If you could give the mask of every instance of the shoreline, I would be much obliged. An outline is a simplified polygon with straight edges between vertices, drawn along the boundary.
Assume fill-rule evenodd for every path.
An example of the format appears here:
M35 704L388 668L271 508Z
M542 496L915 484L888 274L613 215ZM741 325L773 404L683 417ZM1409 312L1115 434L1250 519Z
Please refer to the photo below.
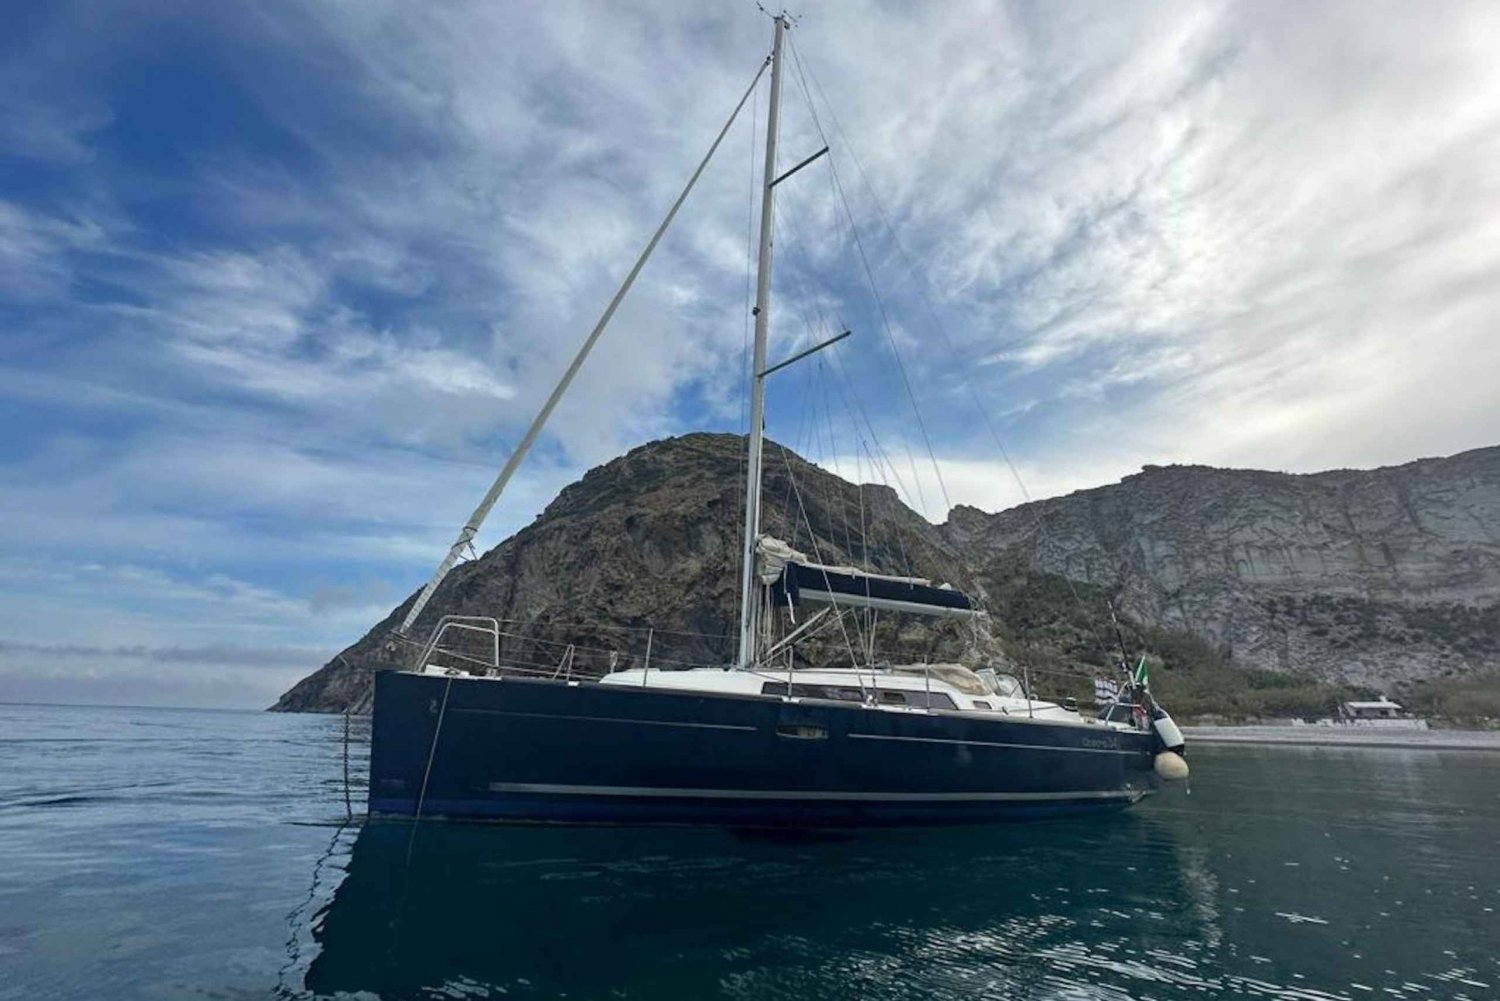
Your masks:
M1391 730L1310 726L1241 725L1181 727L1188 743L1272 745L1489 751L1500 752L1500 731L1481 730Z

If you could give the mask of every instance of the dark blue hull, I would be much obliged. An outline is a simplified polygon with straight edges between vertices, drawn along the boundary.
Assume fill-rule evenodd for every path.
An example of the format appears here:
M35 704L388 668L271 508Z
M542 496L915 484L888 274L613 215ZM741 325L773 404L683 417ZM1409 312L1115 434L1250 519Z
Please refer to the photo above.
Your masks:
M521 679L487 680L388 672L376 676L369 805L371 814L416 815L422 816L535 822L837 827L979 823L1123 808L1152 789L1153 735L1094 727L965 714L894 712L857 705Z

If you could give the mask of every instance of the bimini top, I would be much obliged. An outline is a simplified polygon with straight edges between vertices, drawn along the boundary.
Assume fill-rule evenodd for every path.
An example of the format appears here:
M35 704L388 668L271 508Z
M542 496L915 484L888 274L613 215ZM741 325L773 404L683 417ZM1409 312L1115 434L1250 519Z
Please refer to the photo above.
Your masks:
M853 567L819 564L780 540L767 536L757 541L758 571L761 581L772 588L772 599L776 604L798 606L805 602L824 603L842 607L869 608L931 616L967 618L983 614L968 596L946 584L936 584L924 578L874 574Z

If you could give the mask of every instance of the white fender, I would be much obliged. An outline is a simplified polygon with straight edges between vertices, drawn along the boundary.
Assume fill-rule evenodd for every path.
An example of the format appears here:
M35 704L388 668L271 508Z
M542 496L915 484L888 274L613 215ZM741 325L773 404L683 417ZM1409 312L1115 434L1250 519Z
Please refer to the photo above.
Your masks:
M1154 770L1159 777L1167 781L1182 781L1187 779L1189 774L1189 767L1187 761L1179 754L1171 750L1159 752L1154 758Z

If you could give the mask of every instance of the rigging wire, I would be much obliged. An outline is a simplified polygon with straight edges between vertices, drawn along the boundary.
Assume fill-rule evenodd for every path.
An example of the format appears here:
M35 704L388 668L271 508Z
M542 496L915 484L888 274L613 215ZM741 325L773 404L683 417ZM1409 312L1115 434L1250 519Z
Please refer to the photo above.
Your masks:
M895 338L884 300L881 296L848 200L838 173L834 157L830 154L827 158L830 173L846 215L858 254L881 318L881 322L914 414L947 510L951 510L952 505L940 467L933 451L929 434L912 388L908 372ZM798 79L816 128L825 145L831 145L814 106L795 43L790 46Z
M835 431L830 395L827 391L827 375L824 365L824 360L820 358L817 362L820 380L824 387L822 397L827 417L826 425L828 436L830 453L836 462L840 454ZM837 492L840 517L844 531L844 548L847 556L852 562L854 558L854 546L850 526L848 506L844 491L841 485Z
M905 452L908 466L912 476L912 487L908 487L897 470L894 461L889 462L890 470L908 506L925 513L927 506L920 475L908 440L903 436L898 439ZM846 243L854 243L858 235L852 230L852 214L849 218L837 217L843 229ZM798 244L808 243L802 239L793 213L787 213L786 218L791 234ZM817 299L807 293L804 286L801 290L805 298L812 303L821 324L826 324L826 318L823 313L821 305ZM909 382L905 380L905 372L903 366L902 373L908 399L915 410L917 406ZM803 312L804 320L811 330L812 326L799 300L796 307ZM937 471L936 461L929 443L927 449L928 455L934 464L934 470ZM892 341L892 350L900 367L902 360ZM830 179L830 193L838 200L838 192ZM793 280L800 284L800 276L796 271L792 271ZM889 340L891 334L888 320L884 328ZM872 291L874 291L874 284L867 267L867 277L871 282ZM874 296L878 305L883 306L876 291ZM882 453L886 451L884 447L877 445L877 450ZM873 426L866 417L866 423L870 425L873 434ZM840 326L844 328L843 319L839 318ZM830 161L830 171L835 170L834 166ZM820 131L826 145L826 136ZM918 411L919 425L922 417ZM813 117L816 123L816 114L814 110ZM804 249L804 256L810 257ZM946 500L946 489L943 494Z
M816 369L809 369L803 380L803 400L797 432L792 441L793 449L820 462L838 450L831 445L825 452L824 427L816 406L821 399L829 425L829 442L832 443L832 396L829 392L824 359L819 357ZM827 333L827 318L817 297L810 294L798 268L783 268L782 273L798 287L793 306L801 316L811 341L821 340L820 327ZM791 506L795 484L789 480L783 501L792 530L790 544L796 548L804 522L812 534L811 517L803 507L800 520ZM914 529L897 519L890 525L901 560L898 570L910 577L916 573L902 537L903 528L915 536ZM862 648L873 659L875 616L855 615L854 630ZM795 212L778 215L786 221L789 241L801 254L811 269L813 262L795 219ZM841 491L836 491L848 551L853 562L846 503ZM866 558L865 565L872 569L885 570L890 568L876 568L869 560L868 539L864 532L864 502L862 482L860 490L862 548ZM887 463L909 504L923 503L912 497L894 464L887 456ZM831 504L828 516L828 538L836 543L837 537ZM815 324L807 311L806 303L811 303L819 318ZM877 437L867 415L864 419L872 437ZM838 361L836 352L830 352L834 364ZM915 467L908 448L908 461ZM882 471L880 479L890 482ZM844 397L843 387L838 387Z
M957 356L953 342L921 288L920 274L861 164L832 104L813 72L805 69L793 39L791 47L800 87L824 142L831 145L823 131L808 82L817 92L827 109L830 121L874 205L879 219L907 270L918 299L923 305L930 325L938 334L951 358ZM1002 440L987 408L965 372L959 369L958 378L971 398L992 441L1016 484L1029 511L1040 542L1047 535L1043 519L1032 496ZM1110 648L1107 639L1102 637L1096 615L1091 612L1071 577L1063 572L1062 577L1076 605L1088 623L1101 652L1108 660ZM848 204L833 164L833 157L829 156L831 176L847 212ZM869 271L861 243L860 256Z
M815 366L809 369L810 382L820 388L821 392L813 393L814 433L820 466L826 461L822 430L826 428L832 441L832 417L825 378L824 359L818 358ZM847 557L850 549L847 509L844 505L843 482L834 477L831 487L832 499L825 506L825 518L828 539L837 545L837 536L833 520L834 512L834 502L838 505L846 539L845 552ZM862 651L868 647L867 639L860 631L861 617L854 616L854 634ZM817 417L817 406L820 401L823 405L824 411L828 418L826 422ZM803 517L808 520L808 515L804 508Z
M824 564L828 562L824 557L786 448L779 447L787 473L787 491L784 503L791 528L789 545L795 550L800 538L800 532L805 525L809 535L809 541L818 563ZM804 405L800 411L802 416L793 448L812 452L810 444L816 436L818 423L816 419L815 396L812 391L815 369L809 366L804 377ZM859 663L842 616L837 621L853 666L858 667ZM854 624L855 637L862 652L870 645L868 639L860 634L858 616ZM831 520L828 534L832 535Z
M787 470L788 477L797 496L797 504L802 514L803 520L807 521L807 512L802 500L800 491L796 485L796 479L786 450L783 447L780 451ZM859 668L859 659L850 640L848 630L844 628L843 618L839 616L838 623L844 643L854 667ZM815 535L809 522L808 529L815 558L819 564L827 564L823 558Z
M899 486L898 497L904 497L910 507L913 497L902 479L893 459L880 443L878 436L848 373L843 371L836 355L832 360L836 386L839 390L847 412L858 428L859 421L855 419L854 411L850 406L851 396L869 435L868 439L861 439L860 446L870 463L871 475L879 477L888 487L892 480ZM907 576L915 575L915 568L903 539L903 526L900 519L889 519L889 530L900 558L902 573ZM906 533L911 534L915 545L915 534L908 526Z
M627 626L602 622L551 622L517 618L495 618L496 622L503 625L514 625L523 628L580 628L586 625L590 630L602 631L643 633L654 632L658 635L670 635L709 639L723 638L721 633L709 633L687 630L674 630L651 626ZM530 639L525 633L502 631L500 635L526 639ZM402 642L418 647L424 646L421 642L405 637Z
M835 373L850 385L849 391L859 404L860 415L878 454L885 459L884 467L875 467L881 480L888 486L894 481L898 492L908 506L918 510L925 510L925 501L920 488L920 478L916 476L916 467L908 445L906 451L917 489L913 491L902 477L894 461L879 440L862 400L853 388L854 381L842 371L842 363L837 352L829 352L830 362L835 368ZM797 268L787 268L786 272L797 286L802 298L795 301L795 307L800 313L812 339L817 340L819 336L813 332L818 329L807 315L803 300L812 302L824 332L827 333L827 320L816 298L809 294ZM784 216L788 225L790 243L800 248L806 244L795 221L795 213L788 213ZM898 539L898 547L903 555L903 573L910 576L914 571L905 554L905 546L899 543L900 524L895 524L893 529ZM803 248L802 255L810 261L807 251ZM860 420L854 420L855 426L859 426ZM840 317L840 327L844 323Z
M470 656L450 647L439 647L435 653L449 659L487 669L497 668L504 675L551 677L555 675L559 666L557 660L530 659L508 651L498 666L490 660ZM571 646L577 655L592 655L592 660L577 659L574 663L575 672L601 676L608 671L588 670L607 664L610 654L626 655L632 660L638 659L634 653L559 641L542 641L512 633L503 633L506 637L522 642L564 651ZM902 658L914 662L928 651L923 644L890 643L884 651L890 659ZM677 669L700 668L722 668L722 662L691 661L667 657L653 652L650 664L671 664ZM1032 673L1076 677L1077 673L1060 669L1035 667ZM423 645L406 638L405 642L415 647ZM831 617L819 629L835 624ZM546 651L536 651L537 656L547 656ZM852 610L846 610L845 615L851 617ZM609 628L601 624L593 628Z

